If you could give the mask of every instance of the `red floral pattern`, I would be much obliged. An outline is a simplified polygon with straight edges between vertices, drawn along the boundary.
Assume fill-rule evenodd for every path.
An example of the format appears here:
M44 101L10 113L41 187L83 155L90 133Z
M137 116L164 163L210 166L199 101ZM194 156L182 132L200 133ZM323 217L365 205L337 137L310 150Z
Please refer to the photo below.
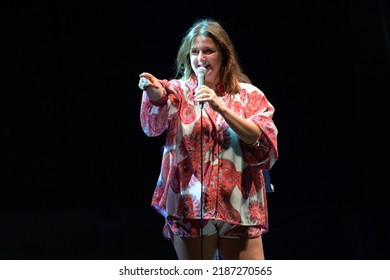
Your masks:
M277 129L273 121L274 108L268 101L262 91L253 85L242 83L239 93L232 95L225 92L221 86L218 87L218 96L225 105L238 114L259 126L262 131L261 137L254 143L250 145L243 143L229 127L222 117L205 104L203 113L195 102L193 97L196 86L196 77L192 76L188 81L174 80L160 80L166 92L166 97L158 102L151 102L144 91L143 93L140 116L142 128L146 135L154 137L162 134L167 130L166 141L164 147L160 174L152 199L151 205L167 219L175 219L179 218L191 220L201 218L219 220L234 224L250 226L255 233L268 231L268 214L264 180L261 170L271 168L278 157L277 144ZM194 220L192 228L195 232L199 227ZM243 235L248 234L243 231Z

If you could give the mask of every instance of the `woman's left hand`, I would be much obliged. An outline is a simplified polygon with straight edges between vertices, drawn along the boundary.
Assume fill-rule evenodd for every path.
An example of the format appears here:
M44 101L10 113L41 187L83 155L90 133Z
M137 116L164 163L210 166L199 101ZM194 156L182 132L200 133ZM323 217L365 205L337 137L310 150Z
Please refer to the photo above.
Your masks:
M218 112L221 112L225 110L226 106L222 104L222 103L216 94L214 90L205 85L203 85L197 87L194 94L194 101L199 102L208 102L212 109Z

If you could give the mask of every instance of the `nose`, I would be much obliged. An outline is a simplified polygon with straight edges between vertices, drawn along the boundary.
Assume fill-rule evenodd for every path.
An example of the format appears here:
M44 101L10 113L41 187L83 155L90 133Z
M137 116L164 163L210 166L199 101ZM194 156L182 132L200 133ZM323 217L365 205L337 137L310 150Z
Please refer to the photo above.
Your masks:
M205 55L201 50L198 55L198 61L201 62L205 62Z

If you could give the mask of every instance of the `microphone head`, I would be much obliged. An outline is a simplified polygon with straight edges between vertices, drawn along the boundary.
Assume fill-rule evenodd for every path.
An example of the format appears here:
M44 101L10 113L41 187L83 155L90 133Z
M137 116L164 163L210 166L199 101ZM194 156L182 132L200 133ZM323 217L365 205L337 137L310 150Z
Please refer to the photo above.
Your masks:
M205 67L198 67L195 72L196 74L196 76L204 76L206 74L207 70Z

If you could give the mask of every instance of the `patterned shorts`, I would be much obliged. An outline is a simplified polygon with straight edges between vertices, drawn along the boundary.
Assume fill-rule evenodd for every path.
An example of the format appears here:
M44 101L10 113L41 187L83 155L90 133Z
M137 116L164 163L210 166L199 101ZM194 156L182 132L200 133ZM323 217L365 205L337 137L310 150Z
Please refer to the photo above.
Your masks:
M259 237L262 231L261 226L246 226L231 224L221 221L204 219L202 225L200 219L180 219L172 217L168 217L163 230L163 234L166 239L171 239L171 233L178 236L185 237L198 237L202 235L207 236L212 235L217 233L219 237L232 238L250 238Z

